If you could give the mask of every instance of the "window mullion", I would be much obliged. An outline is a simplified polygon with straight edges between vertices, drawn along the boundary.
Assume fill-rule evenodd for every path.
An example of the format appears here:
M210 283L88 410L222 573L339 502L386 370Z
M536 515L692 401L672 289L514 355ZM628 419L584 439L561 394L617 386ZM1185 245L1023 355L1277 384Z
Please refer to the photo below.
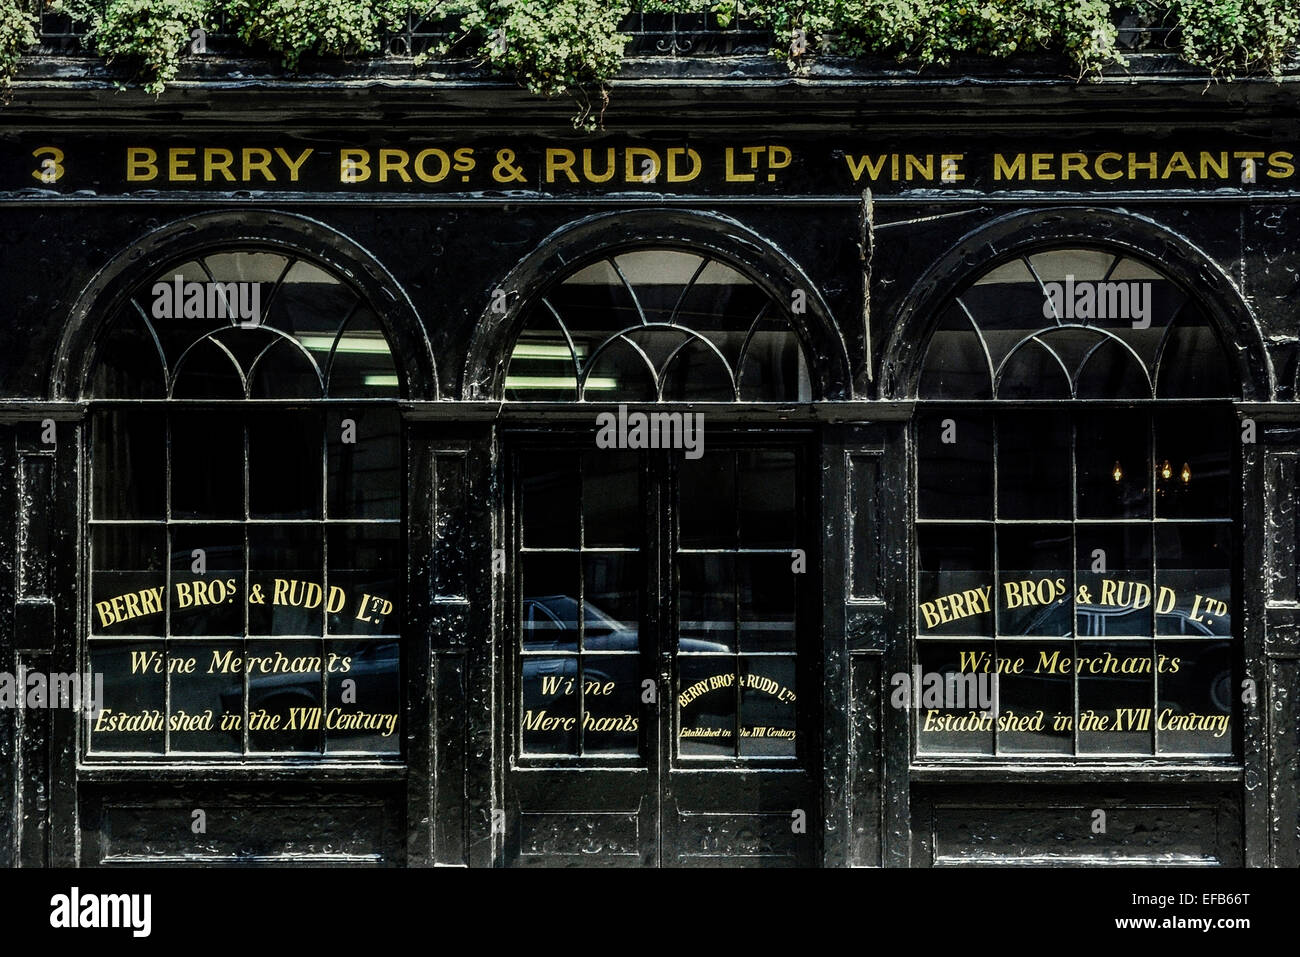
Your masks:
M1160 754L1160 740L1157 716L1159 704L1159 665L1158 649L1159 645L1156 608L1158 604L1158 586L1157 523L1158 502L1153 488L1150 498L1150 520L1149 533L1151 564L1151 596L1150 611L1151 633L1150 651L1152 664L1151 707L1151 746L1153 756ZM1148 471L1151 483L1155 484L1156 437L1155 416L1148 412L1146 425L1149 439L1150 460Z
M171 674L170 663L171 635L172 557L174 552L173 529L171 522L171 416L165 417L164 429L165 447L164 477L167 486L164 496L164 519L166 524L163 530L163 540L165 549L164 562L164 572L165 590L163 596L163 622L164 698L164 728L163 755L171 754L170 716L172 712L171 699Z
M251 587L252 557L251 552L252 544L249 532L250 526L248 520L250 516L249 501L250 477L247 422L242 429L243 439L243 522L245 547L244 561L245 571L244 616L244 627L240 645L244 663L248 662L249 645L250 619L248 595ZM242 726L243 751L246 755L251 751L250 720L250 699L251 691L249 669L241 666L243 690L243 709Z
M992 513L994 521L992 532L993 554L992 559L991 624L993 681L1001 683L998 673L1000 624L998 610L998 598L1001 568L1000 540L1001 530L998 524L999 511L998 488L999 460L998 450L999 424L999 416L993 413L991 429L993 448L993 489ZM999 716L995 713L993 724L993 745L992 752L994 756L1000 755ZM1001 697L999 693L998 710L1001 711Z
M735 758L738 762L742 754L739 746L741 729L743 725L741 683L743 660L741 642L742 631L740 614L741 548L741 476L739 470L739 455L734 451L727 453L732 461L733 523L732 533L734 551L732 555L733 631L735 652L734 669L735 678L733 695L735 704L734 713L733 749Z
M585 461L580 451L575 450L578 470L578 494L577 498L578 520L578 538L577 571L578 580L577 623L577 653L575 661L575 676L577 684L577 756L585 756L585 685L586 599L586 575L588 556L586 549L586 515L585 500L587 480Z
M1071 487L1070 504L1071 526L1071 557L1073 590L1070 605L1072 612L1070 631L1071 638L1070 647L1072 660L1077 660L1079 653L1078 567L1080 554L1078 535L1079 524L1078 505L1078 477L1077 472L1078 418L1077 413L1069 416L1070 440L1070 477ZM1080 752L1080 694L1078 668L1071 667L1073 714L1071 725L1073 730L1073 756L1077 758Z
M319 678L320 688L321 727L317 731L317 749L319 754L325 754L327 732L324 719L329 707L328 690L328 668L326 664L329 660L328 624L329 568L330 568L328 510L329 432L327 417L318 413L316 417L316 431L322 438L320 449L321 461L320 484L320 520L317 526L321 550L321 577L323 596L320 610L319 625L321 637L319 643L322 665ZM340 328L340 336L346 325L346 321Z

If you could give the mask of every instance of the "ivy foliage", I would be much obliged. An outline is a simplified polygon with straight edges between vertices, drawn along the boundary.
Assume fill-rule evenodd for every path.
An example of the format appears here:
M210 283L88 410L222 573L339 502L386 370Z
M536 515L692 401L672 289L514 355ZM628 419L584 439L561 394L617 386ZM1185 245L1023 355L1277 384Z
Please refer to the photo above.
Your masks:
M602 111L607 99L606 85L620 68L628 38L618 28L631 9L626 0L439 0L430 15L460 24L462 41L455 41L441 52L447 53L456 42L467 42L478 56L514 76L532 91L549 96L570 94L579 100L580 111L574 122L578 128L590 128L594 122L591 90L597 93Z
M190 46L192 30L204 27L208 16L208 0L105 0L102 5L94 0L58 0L58 9L89 26L85 40L110 62L125 61L131 65L139 82L149 92L158 93L177 76L182 53Z
M200 32L212 29L217 17L223 15L230 29L246 44L278 53L287 69L296 69L303 55L342 56L372 52L383 26L403 19L410 6L409 0L55 0L60 10L89 25L85 41L110 61L122 60L133 66L136 78L147 91L157 93L176 76L182 59L204 42Z
M817 54L848 56L885 56L918 65L943 64L962 54L1005 58L1018 53L1048 52L1068 55L1083 74L1122 61L1115 47L1117 32L1108 0L716 0L710 10L724 28L738 18L769 28L786 44L772 51L795 68ZM694 0L643 0L649 10L683 13L702 10Z
M1169 0L1164 6L1145 0L1141 8L1150 16L1164 15L1165 20L1178 26L1180 59L1203 68L1212 75L1225 77L1254 74L1276 75L1289 62L1295 58L1300 40L1300 0Z
M605 104L608 84L620 69L627 40L619 28L629 12L711 13L722 27L741 19L770 30L776 39L775 54L797 70L820 56L887 57L915 65L946 63L959 56L1007 57L1042 52L1066 58L1082 76L1125 62L1116 45L1118 15L1127 14L1174 27L1171 44L1182 59L1216 78L1278 73L1294 61L1300 46L1300 0L1114 0L1015 0L0 0L0 83L7 84L23 50L36 41L30 3L48 3L88 25L87 43L107 59L132 64L137 83L156 93L172 80L202 31L219 20L249 46L278 54L287 69L296 69L304 56L355 56L375 53L384 27L403 23L408 13L445 22L453 38L434 57L468 56L547 96L570 95L579 99L578 125L590 129Z
M883 51L922 63L948 63L956 55L979 55L1002 58L1018 53L1053 52L1065 54L1082 73L1093 72L1121 60L1116 48L1117 29L1107 0L1076 0L1065 5L1057 0L983 0L918 0L904 5L890 0L833 0L834 18L829 30L841 29L848 53L859 54Z
M36 42L36 17L17 0L0 0L0 93L8 93L10 81L16 70L18 62L23 50Z
M410 4L405 0L218 0L241 40L251 45L262 45L281 54L285 67L295 70L303 54L347 56L371 51L385 24L396 23L405 17Z

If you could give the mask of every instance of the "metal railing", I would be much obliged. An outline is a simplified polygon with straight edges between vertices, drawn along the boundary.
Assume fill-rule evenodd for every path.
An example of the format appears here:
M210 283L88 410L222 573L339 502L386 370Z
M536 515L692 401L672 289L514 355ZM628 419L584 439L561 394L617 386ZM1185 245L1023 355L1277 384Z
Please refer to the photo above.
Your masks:
M632 13L623 22L621 30L629 36L626 54L630 57L713 57L764 54L776 46L785 46L789 41L777 38L770 29L740 19L722 27L714 14ZM406 60L421 55L458 59L474 55L456 22L410 12L402 26L386 29L368 56ZM1164 13L1153 15L1119 10L1114 18L1119 30L1118 45L1127 52L1162 52L1176 45L1176 27L1167 26ZM39 42L33 53L45 56L94 56L94 51L85 38L89 26L65 15L46 12L40 15ZM206 53L231 57L266 56L267 52L244 44L228 26L224 17L218 14L203 36Z

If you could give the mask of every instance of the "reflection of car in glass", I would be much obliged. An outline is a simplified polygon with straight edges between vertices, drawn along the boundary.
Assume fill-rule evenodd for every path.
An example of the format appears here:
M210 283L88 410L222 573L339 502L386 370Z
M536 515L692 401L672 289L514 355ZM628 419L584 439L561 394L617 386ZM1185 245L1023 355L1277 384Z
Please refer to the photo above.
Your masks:
M523 642L526 651L553 650L577 650L579 603L574 597L563 595L525 597L522 602ZM613 645L601 650L634 650L638 647L636 628L628 628L588 602L583 602L583 613L586 647L595 650L598 641Z
M574 597L563 595L526 597L522 600L523 650L527 652L562 651L577 652L577 620L579 604ZM640 650L638 630L613 618L589 602L583 602L584 649L588 651L635 652ZM522 676L525 681L545 675L577 678L577 659L569 656L528 656L523 659ZM680 652L703 652L730 653L726 644L691 638L680 638L677 645ZM599 658L589 658L586 664L585 680L613 680L599 667Z
M537 596L522 599L523 647L528 652L552 650L577 651L577 625L578 601L569 595ZM637 629L613 618L589 602L583 602L584 635L584 649L594 651L635 651L640 648ZM729 653L731 649L725 644L691 638L679 638L678 650L682 652L706 652Z
M1093 604L1079 604L1074 606L1077 616L1079 638L1102 638L1112 634L1130 637L1135 633L1132 625L1117 627L1112 623L1119 619L1135 620L1138 613L1127 607L1100 606ZM1067 600L1047 605L1018 632L1026 636L1055 637L1072 637L1071 603ZM1158 637L1169 637L1181 635L1226 637L1230 630L1229 619L1219 619L1221 629L1217 631L1203 622L1192 619L1187 611L1180 610L1156 614ZM1140 614L1149 609L1139 609ZM1004 627L1001 634L1008 634Z
M1225 636L1223 631L1217 632L1206 624L1192 619L1186 611L1176 610L1166 613L1156 614L1157 636L1166 637L1181 635L1204 636ZM1080 626L1079 637L1102 637L1108 633L1107 624L1108 619L1120 615L1132 613L1130 609L1102 608L1090 605L1079 605L1078 610ZM1224 618L1223 623L1225 632L1228 628L1228 621Z
M335 671L326 675L332 689L338 688L343 679L355 680L355 703L339 704L336 699L330 706L384 713L400 713L398 682L401 642L394 641L359 642L350 648L350 667L346 672ZM322 705L322 687L319 675L305 676L299 673L249 675L249 712L263 709L286 720L290 708L314 708ZM316 750L325 726L325 714L321 715L320 730L284 731L266 732L276 735L279 747L289 750ZM242 714L243 682L232 686L220 695L223 712ZM375 735L375 731L362 729L338 729L328 732L332 741L350 737ZM396 748L396 736L384 740L379 747ZM230 733L242 743L242 732L236 728Z

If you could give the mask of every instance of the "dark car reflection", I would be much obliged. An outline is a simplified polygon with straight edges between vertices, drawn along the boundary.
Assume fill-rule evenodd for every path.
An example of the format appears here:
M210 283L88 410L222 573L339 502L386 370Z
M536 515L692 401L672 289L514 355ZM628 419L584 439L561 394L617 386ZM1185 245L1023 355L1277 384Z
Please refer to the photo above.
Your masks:
M552 651L577 651L579 602L574 597L565 595L524 597L522 602L523 650L529 652ZM589 602L583 601L582 606L584 632L583 647L586 651L635 652L640 650L638 631L636 627L615 619ZM730 648L722 643L686 637L678 640L678 651L686 653L730 653Z
M538 652L577 652L579 603L576 598L566 595L526 596L522 601L522 650L528 653L523 658L521 672L524 683L545 677L578 678L578 660L575 654L540 655L532 654ZM640 651L640 637L636 626L617 620L585 600L582 604L584 651L636 653ZM586 658L583 681L617 681L620 676L612 673L614 664L627 660L631 656L609 655L607 667L602 668L602 655ZM713 653L730 654L730 647L721 643L682 636L677 643L679 653Z
M1163 705L1188 710L1203 709L1208 701L1220 713L1231 713L1233 705L1231 644L1226 641L1196 643L1200 652L1191 664L1192 672L1178 682L1185 689L1204 689L1204 698L1181 701L1162 692ZM1136 616L1132 609L1086 604L1075 605L1079 639L1103 639L1113 635L1129 637L1148 629L1150 620L1149 615ZM1230 632L1230 621L1225 618L1216 622L1217 630L1182 610L1155 614L1157 642L1163 642L1183 636L1195 638L1226 638ZM1071 630L1071 602L1055 603L1043 609L1022 631L1025 636L1075 638ZM1146 675L1117 675L1106 677L1116 680L1149 681ZM1141 624L1133 624L1140 616Z

